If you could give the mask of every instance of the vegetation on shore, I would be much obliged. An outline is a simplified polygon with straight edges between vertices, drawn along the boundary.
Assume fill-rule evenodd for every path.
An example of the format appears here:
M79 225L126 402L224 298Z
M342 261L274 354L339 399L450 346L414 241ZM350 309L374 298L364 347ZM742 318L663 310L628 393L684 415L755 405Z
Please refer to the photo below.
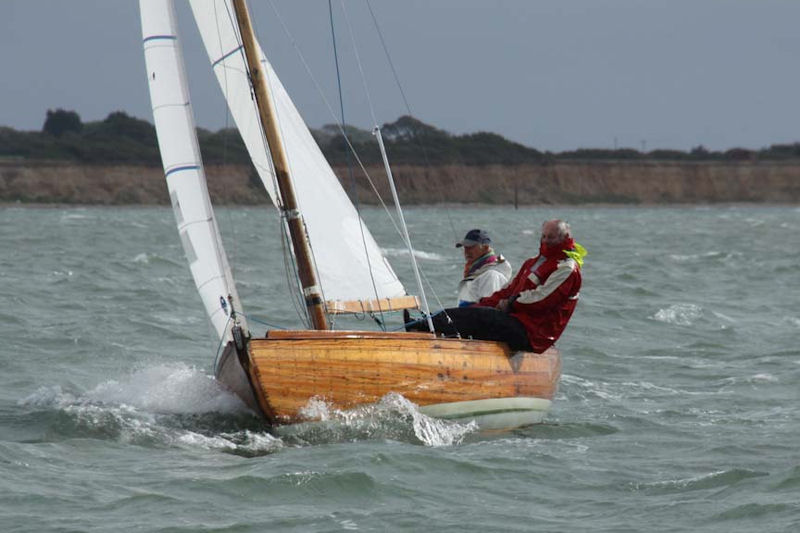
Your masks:
M800 158L800 143L775 145L759 150L736 148L725 151L709 151L700 145L689 151L655 149L646 153L629 148L613 149L581 149L556 153L544 152L508 140L497 134L485 132L462 135L454 135L405 115L394 122L382 125L382 133L393 164L428 166L453 165L473 166L539 164L564 161L628 160L659 161L779 161ZM20 131L0 126L0 158L72 161L81 164L119 164L157 166L161 164L154 126L150 122L132 117L123 112L112 112L105 120L83 123L76 112L59 109L48 111L42 131ZM204 161L208 164L250 164L244 145L236 129L225 129L214 132L199 128L198 137ZM349 161L347 141L338 126L330 125L311 131L331 165L346 165ZM380 164L380 153L371 133L348 125L345 129L349 141L354 147L365 165Z
M773 146L759 151L736 149L716 153L698 147L688 152L657 150L644 153L631 149L584 149L560 153L542 152L489 133L454 135L406 116L381 128L391 158L397 189L405 204L425 204L445 202L525 205L602 203L617 204L713 203L720 202L800 203L800 143ZM83 123L75 111L49 110L42 130L23 132L0 127L0 202L112 205L165 205L169 203L153 124L116 111L101 121ZM267 203L268 199L236 129L214 132L198 129L211 199L217 204L248 205ZM346 140L336 125L312 131L350 196L362 203L375 202L374 189L385 199L389 194L386 180L369 180L360 172L350 172L354 161L346 148L349 140L370 176L382 175L384 168L372 133L348 126Z

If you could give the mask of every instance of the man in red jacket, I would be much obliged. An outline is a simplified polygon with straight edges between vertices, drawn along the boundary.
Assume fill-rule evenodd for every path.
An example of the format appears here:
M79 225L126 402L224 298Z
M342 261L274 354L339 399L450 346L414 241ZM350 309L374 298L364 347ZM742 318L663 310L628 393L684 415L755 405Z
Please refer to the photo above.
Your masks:
M445 309L432 318L437 333L479 339L507 342L512 350L543 352L557 340L566 326L576 306L581 285L581 268L586 250L572 239L570 227L566 222L556 219L546 221L542 227L539 255L525 261L515 277L499 290L469 307ZM410 329L426 329L424 323Z

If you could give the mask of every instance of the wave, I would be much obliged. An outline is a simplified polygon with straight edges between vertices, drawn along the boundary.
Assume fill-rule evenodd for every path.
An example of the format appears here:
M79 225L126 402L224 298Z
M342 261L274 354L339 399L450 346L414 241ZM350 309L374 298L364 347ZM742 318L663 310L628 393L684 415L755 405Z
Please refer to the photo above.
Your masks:
M784 317L781 319L781 323L784 324L791 326L791 327L800 328L800 317Z
M329 403L320 398L312 398L301 410L302 415L318 421L277 428L278 434L286 438L309 444L324 442L339 441L384 439L388 438L409 442L417 442L430 447L450 446L460 444L467 435L479 431L474 421L464 424L428 417L420 412L417 405L396 393L388 393L378 403L344 411L333 408Z
M167 413L205 413L210 412L229 413L241 411L245 406L236 396L225 391L213 377L186 365L168 365L164 364L145 368L135 372L122 381L110 380L99 385L84 396L90 401L99 403L128 405L154 412Z
M91 214L86 211L82 212L78 211L73 211L71 212L66 212L61 214L60 218L60 222L63 223L74 221L95 220L97 217Z
M685 326L692 326L702 315L702 308L694 304L674 304L667 308L659 309L650 319L670 324Z
M744 469L735 468L733 469L716 471L686 478L671 479L646 483L632 483L634 490L642 490L650 493L661 494L713 489L732 486L746 479L769 476L769 473Z
M778 383L781 381L779 377L768 373L756 373L758 374L739 376L734 376L722 378L713 383L721 390L723 389L745 384L754 386L763 384Z
M717 262L726 263L736 260L741 260L744 255L742 252L707 251L707 252L696 254L669 254L667 257L671 260L678 263L691 263L709 261L709 260Z
M788 517L796 517L796 504L792 503L749 503L740 505L719 513L714 517L718 520L734 521L762 519L769 518L773 524L775 517L782 514ZM793 521L795 527L791 528L784 531L796 530L797 523L795 518Z
M171 267L175 266L179 267L183 267L183 262L177 261L172 258L165 257L159 254L151 253L140 253L129 260L129 263L117 262L111 264L125 268L130 268L131 264L138 265L168 266Z
M437 253L420 251L421 250L413 250L414 256L419 259L433 261L447 261L449 258ZM381 252L388 257L406 257L409 255L407 249L403 248L383 248Z
M145 446L198 448L216 450L245 455L261 455L273 452L284 446L281 441L264 430L263 424L237 397L224 389L210 376L186 365L179 364L169 365L163 364L141 369L122 379L105 381L87 392L68 391L59 386L42 387L32 394L18 401L18 405L31 411L27 416L33 424L44 424L47 439L98 438Z
M347 411L337 410L319 398L311 399L302 412L316 421L270 429L234 395L225 390L213 377L184 364L160 364L138 370L122 379L108 380L85 392L65 390L60 386L44 387L18 401L18 405L29 410L28 418L33 425L44 425L47 439L96 438L145 446L195 448L252 456L271 454L287 445L300 446L359 440L392 439L434 447L459 445L467 435L478 431L475 423L462 424L431 418L421 413L416 405L400 395L391 393L375 404Z
M147 264L150 262L150 258L153 254L141 253L134 257L133 261L134 263Z
M624 401L625 395L616 385L605 382L599 382L593 381L573 375L567 374L562 374L560 381L559 396L565 393L567 399L590 402L598 398L605 402L613 402L618 403Z
M577 444L569 440L599 437L616 434L620 431L618 428L608 423L594 422L565 422L549 421L544 423L521 428L514 430L514 434L530 438L565 441L565 444Z

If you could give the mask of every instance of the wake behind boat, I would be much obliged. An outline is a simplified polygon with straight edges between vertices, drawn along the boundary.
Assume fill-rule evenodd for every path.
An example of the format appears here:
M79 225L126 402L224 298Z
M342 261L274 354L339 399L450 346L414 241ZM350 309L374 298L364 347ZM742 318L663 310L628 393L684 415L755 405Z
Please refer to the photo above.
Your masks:
M345 410L377 402L389 393L401 394L430 416L467 422L474 420L484 429L506 429L540 422L549 408L560 376L560 355L553 347L541 354L510 351L505 342L439 337L430 333L331 330L331 318L343 313L385 313L414 308L430 315L417 266L411 256L421 297L409 296L342 187L256 41L244 0L189 1L213 68L257 172L281 216L297 269L298 290L305 303L309 328L295 331L271 330L262 338L250 332L229 266L207 190L171 0L140 0L144 47L150 94L162 161L181 240L207 314L225 348L215 368L215 376L271 424L289 424L314 419L304 408L312 401L323 401L333 408ZM378 127L375 132L396 204L400 230L407 246L411 247Z

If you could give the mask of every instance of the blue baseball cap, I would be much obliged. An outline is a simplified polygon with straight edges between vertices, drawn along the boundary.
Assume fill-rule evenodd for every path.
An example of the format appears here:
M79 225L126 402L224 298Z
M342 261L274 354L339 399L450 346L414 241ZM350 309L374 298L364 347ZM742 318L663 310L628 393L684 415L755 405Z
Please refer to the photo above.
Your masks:
M456 247L482 245L491 243L491 239L486 231L479 229L472 229L467 233L463 239L455 244Z

